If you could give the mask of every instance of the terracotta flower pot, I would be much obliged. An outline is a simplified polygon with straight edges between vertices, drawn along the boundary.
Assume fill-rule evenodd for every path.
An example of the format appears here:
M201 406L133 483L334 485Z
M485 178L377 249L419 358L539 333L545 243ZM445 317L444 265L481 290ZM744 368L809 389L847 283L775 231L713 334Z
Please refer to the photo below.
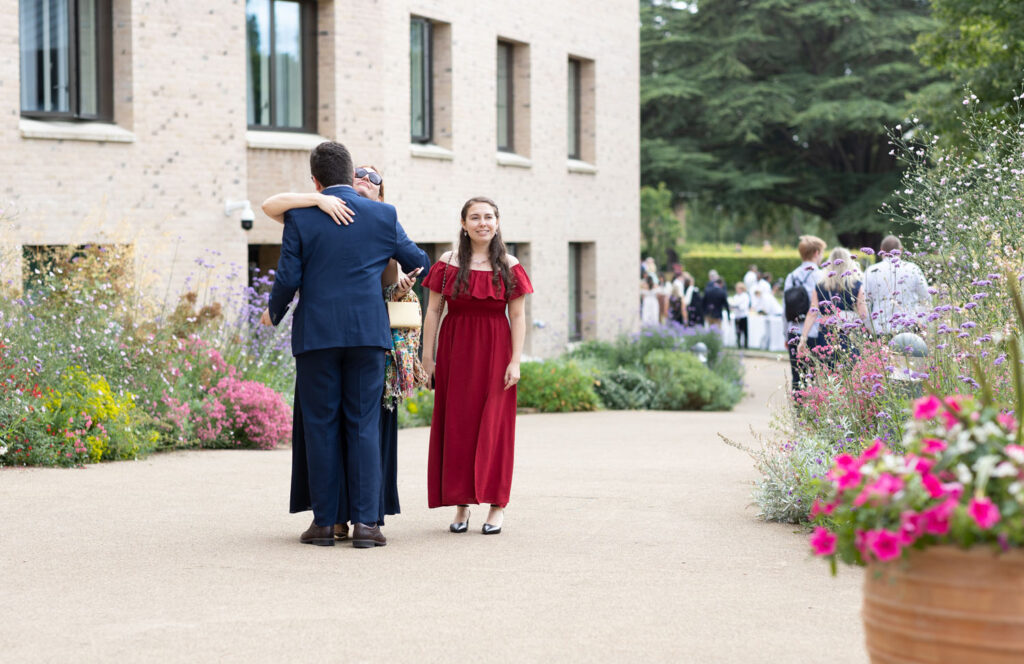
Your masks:
M865 574L863 616L868 654L874 664L902 663L965 662L976 664L1024 662L1024 551L1014 550L997 556L988 548L976 547L965 551L948 545L911 553L908 561L869 564Z

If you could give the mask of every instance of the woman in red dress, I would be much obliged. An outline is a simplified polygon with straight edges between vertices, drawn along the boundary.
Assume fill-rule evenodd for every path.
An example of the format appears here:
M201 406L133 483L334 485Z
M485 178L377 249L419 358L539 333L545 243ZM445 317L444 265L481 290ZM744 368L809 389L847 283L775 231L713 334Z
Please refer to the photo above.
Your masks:
M500 534L504 509L509 499L513 467L516 403L516 386L520 377L520 359L526 331L524 296L534 290L519 261L507 254L499 228L499 210L493 201L480 197L468 200L461 210L461 229L457 252L446 252L432 268L424 282L430 293L423 333L423 367L433 380L435 396L428 460L428 507L458 506L450 531L462 533L468 530L470 504L490 503L490 511L481 531L485 534ZM443 307L448 309L438 332ZM433 341L438 339L435 358Z

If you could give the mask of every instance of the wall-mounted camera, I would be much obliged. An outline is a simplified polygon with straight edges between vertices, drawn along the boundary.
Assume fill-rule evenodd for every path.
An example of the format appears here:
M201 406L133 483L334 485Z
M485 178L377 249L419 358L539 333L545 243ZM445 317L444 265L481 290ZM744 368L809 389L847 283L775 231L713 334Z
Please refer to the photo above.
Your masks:
M225 215L230 216L236 211L241 209L241 216L240 218L242 230L248 231L252 229L255 218L255 214L248 200L235 201L229 200L225 200Z

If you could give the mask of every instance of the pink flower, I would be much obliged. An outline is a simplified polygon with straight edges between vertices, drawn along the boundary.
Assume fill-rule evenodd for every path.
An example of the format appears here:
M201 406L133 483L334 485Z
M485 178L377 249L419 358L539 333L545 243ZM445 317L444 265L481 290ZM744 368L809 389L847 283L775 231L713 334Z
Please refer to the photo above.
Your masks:
M1004 447L1005 454L1012 460L1020 464L1024 463L1024 446L1009 444Z
M836 549L837 536L829 531L825 528L820 526L815 528L814 532L810 539L810 541L814 554L820 556L826 556L834 554Z
M947 449L948 446L946 442L940 439L934 438L926 438L922 440L922 453L936 455Z
M950 525L949 520L957 504L957 499L950 498L945 501L922 512L925 522L925 530L928 534L939 535L944 535L948 533Z
M941 413L947 430L952 429L955 425L959 423L959 420L953 413L958 413L962 411L962 408L960 402L962 398L957 395L945 397L945 403L950 409L943 409ZM951 413L950 410L954 411Z
M901 514L900 543L904 546L910 545L923 534L925 521L923 515L908 509Z
M987 497L983 497L972 499L968 507L968 513L982 530L987 530L996 524L1000 519L1000 512L997 506Z
M810 514L810 517L813 521L819 514L830 515L834 512L837 503L822 503L820 499L816 499L812 507Z
M873 442L873 444L864 450L859 459L860 463L876 458L887 449L885 447L880 439L876 438Z
M1000 413L996 418L999 424L1003 426L1007 431L1012 432L1016 431L1018 424L1014 416L1007 413Z
M902 479L888 473L883 473L873 482L867 485L854 501L854 506L859 506L875 498L881 499L881 502L887 502L891 496L902 489L904 485Z
M877 529L879 530L869 531L865 534L865 538L868 548L880 562L885 562L893 560L899 557L902 551L899 535L883 529Z
M924 474L929 473L934 463L933 461L916 456L911 453L905 454L905 461L910 469L919 474Z
M937 415L942 408L940 400L933 395L930 395L916 400L913 405L913 417L918 420L925 420L930 419Z
M945 492L942 485L938 479L933 475L927 473L922 475L922 483L932 498L937 498L943 496Z

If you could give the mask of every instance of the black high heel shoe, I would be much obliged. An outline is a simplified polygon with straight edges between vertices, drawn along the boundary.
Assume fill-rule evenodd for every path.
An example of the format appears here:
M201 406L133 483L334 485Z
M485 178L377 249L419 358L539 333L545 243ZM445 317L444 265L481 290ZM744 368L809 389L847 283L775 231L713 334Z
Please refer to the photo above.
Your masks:
M450 524L450 532L455 533L464 533L468 531L469 521L470 516L471 512L467 508L467 513L466 520L461 522L457 522ZM468 505L457 505L460 507L468 507Z
M493 535L500 534L502 529L502 525L495 526L489 523L485 522L482 527L481 532L485 535ZM503 509L502 511L502 522L503 520Z

